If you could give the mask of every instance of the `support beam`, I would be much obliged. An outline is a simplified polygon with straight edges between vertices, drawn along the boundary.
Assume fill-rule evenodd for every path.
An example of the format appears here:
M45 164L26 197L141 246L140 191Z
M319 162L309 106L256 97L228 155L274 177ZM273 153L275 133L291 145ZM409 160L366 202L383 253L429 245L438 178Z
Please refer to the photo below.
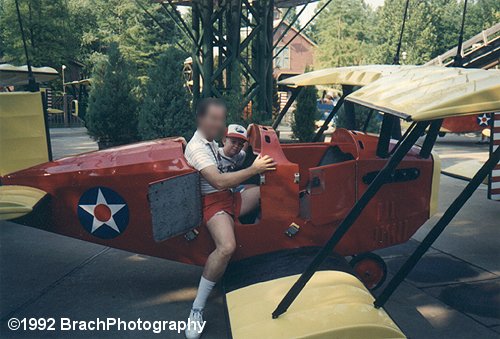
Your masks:
M199 10L197 2L193 2L192 7L192 26L195 42L193 45L191 57L192 59L192 74L193 88L192 86L193 94L193 109L196 109L198 102L200 98L200 66L198 58L199 51L199 47L198 42L200 38L199 25L200 27Z
M344 105L345 112L346 116L346 120L347 122L345 128L351 130L356 130L356 118L354 106L354 103L347 101ZM350 85L344 85L343 84L342 89L343 96L347 96L353 92L354 86Z
M376 155L381 158L387 158L389 155L389 149L393 126L396 119L399 119L391 114L385 113L383 119L378 141Z
M432 122L427 132L427 134L423 144L421 148L420 155L423 158L428 158L431 154L432 148L433 148L440 131L441 126L443 121L443 119L439 119Z
M273 59L277 57L299 34L303 33L302 32L316 17L318 15L330 4L332 0L327 0L320 9L316 11L314 15L310 18L303 27L299 30L297 32L277 53L273 56Z
M213 85L212 78L214 71L213 35L213 27L211 18L213 11L213 1L202 1L198 4L200 15L200 20L202 27L202 34L201 38L202 42L202 54L201 63L203 78L202 97L209 97L213 95L212 87Z
M362 131L365 133L366 133L367 129L369 126L369 122L370 122L374 112L374 109L371 109L369 112L369 113L365 121Z

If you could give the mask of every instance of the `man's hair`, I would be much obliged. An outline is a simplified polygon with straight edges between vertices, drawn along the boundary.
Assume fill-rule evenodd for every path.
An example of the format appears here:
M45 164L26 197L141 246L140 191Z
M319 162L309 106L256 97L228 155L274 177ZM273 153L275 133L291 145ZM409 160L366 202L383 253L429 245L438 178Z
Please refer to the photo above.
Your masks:
M196 113L197 118L201 118L205 116L211 106L218 106L224 108L224 110L227 110L227 106L224 100L218 98L214 98L210 97L208 98L204 98L200 100L197 106Z

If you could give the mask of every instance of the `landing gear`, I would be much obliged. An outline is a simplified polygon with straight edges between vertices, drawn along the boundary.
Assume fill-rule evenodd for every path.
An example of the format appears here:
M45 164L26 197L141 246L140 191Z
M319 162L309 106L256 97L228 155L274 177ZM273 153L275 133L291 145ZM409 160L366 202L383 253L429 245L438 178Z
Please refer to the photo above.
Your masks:
M349 263L352 267L356 275L364 284L369 290L374 290L381 286L385 280L387 275L387 267L384 261L381 257L374 253L369 252L354 256Z

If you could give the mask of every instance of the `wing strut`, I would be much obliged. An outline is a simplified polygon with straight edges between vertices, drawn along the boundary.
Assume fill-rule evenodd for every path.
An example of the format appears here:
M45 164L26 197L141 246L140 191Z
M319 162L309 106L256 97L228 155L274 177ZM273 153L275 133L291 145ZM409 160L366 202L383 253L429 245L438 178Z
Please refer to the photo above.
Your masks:
M377 175L365 192L351 209L345 218L335 231L329 240L319 252L282 300L272 314L273 319L277 318L286 311L313 275L324 260L328 256L357 219L371 200L383 185L390 179L393 172L425 130L429 124L428 120L417 123L414 129L407 136L395 152L389 159L384 167Z

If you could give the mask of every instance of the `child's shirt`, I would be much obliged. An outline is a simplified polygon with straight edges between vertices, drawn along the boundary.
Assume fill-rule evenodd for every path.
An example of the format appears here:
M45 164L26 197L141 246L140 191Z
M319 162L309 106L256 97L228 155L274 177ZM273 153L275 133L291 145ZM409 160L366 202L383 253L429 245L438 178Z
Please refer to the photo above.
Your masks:
M224 173L231 172L233 172L239 170L243 164L246 155L245 151L241 151L237 154L235 156L231 157L226 156L222 147L219 148L220 161L219 166L219 170Z

